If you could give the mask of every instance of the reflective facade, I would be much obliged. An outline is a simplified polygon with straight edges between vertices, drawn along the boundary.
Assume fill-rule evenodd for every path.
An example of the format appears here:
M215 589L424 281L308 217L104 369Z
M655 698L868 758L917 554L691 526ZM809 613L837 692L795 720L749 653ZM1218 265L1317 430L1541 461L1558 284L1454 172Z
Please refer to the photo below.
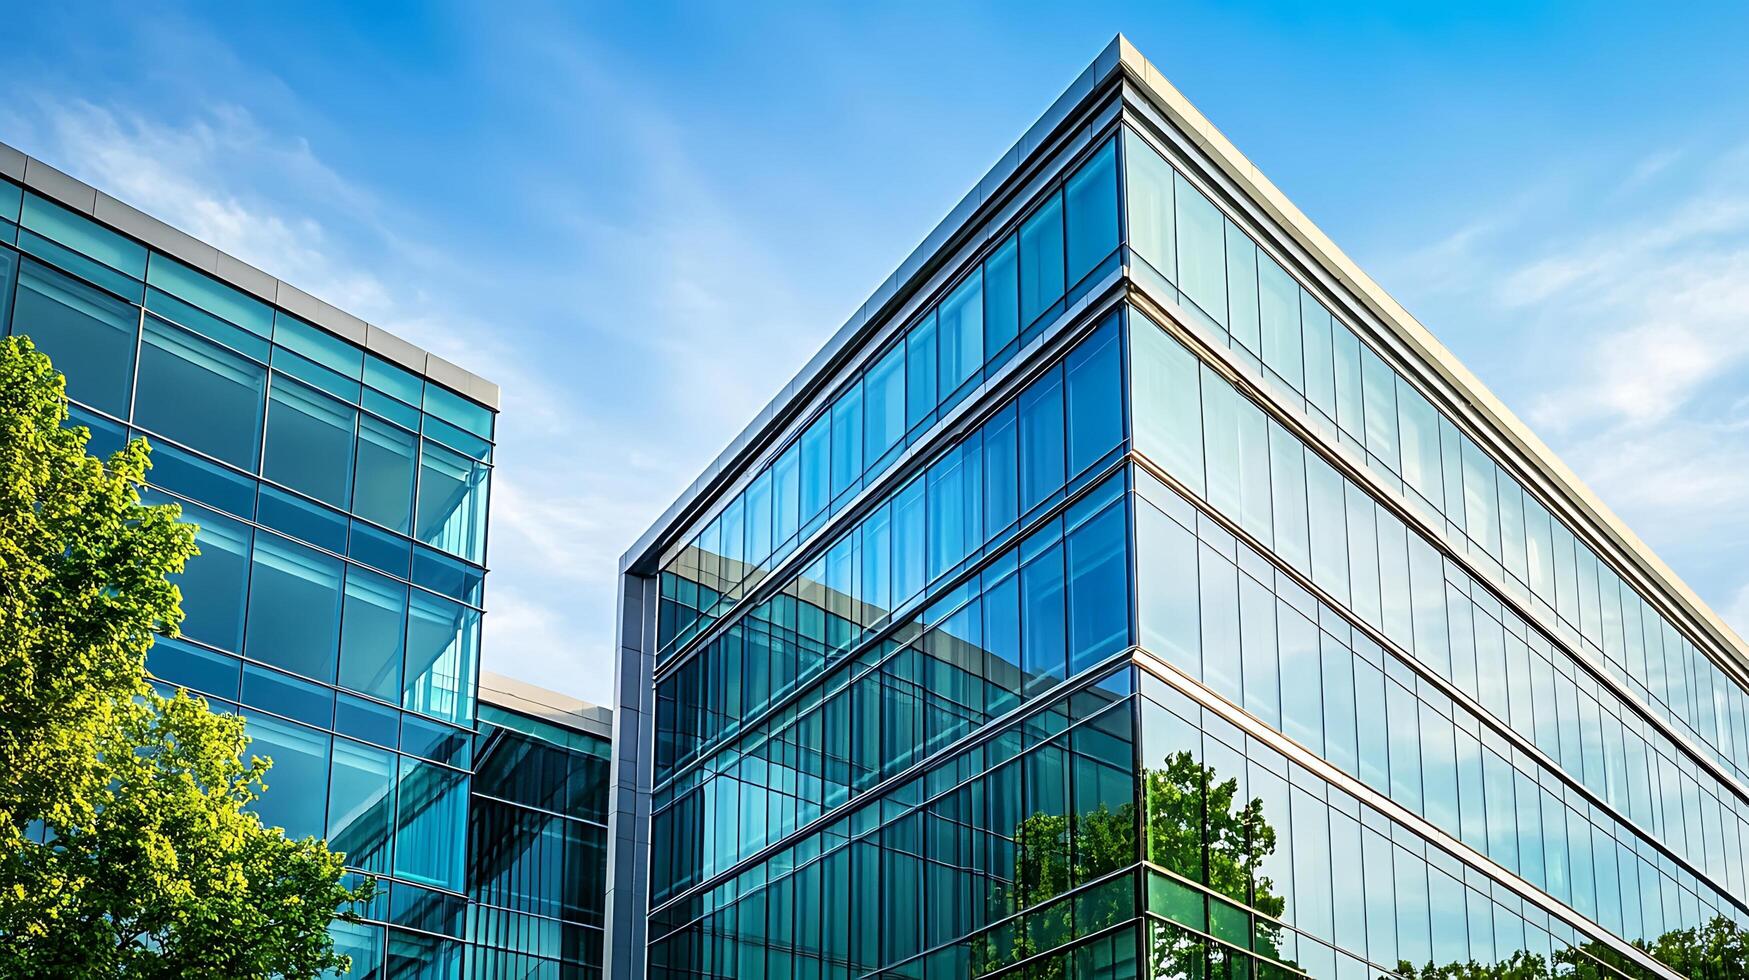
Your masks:
M293 835L326 837L354 871L379 879L367 924L334 926L360 977L586 976L599 970L599 899L593 900L605 802L605 753L597 740L521 726L497 709L476 713L497 387L297 291L7 147L0 146L0 329L29 336L66 376L73 420L92 430L91 450L102 456L133 435L153 445L149 500L176 503L198 528L199 554L179 577L186 615L181 639L158 641L147 662L160 685L196 690L218 709L245 714L254 753L274 760L266 792L256 805L264 821ZM469 846L490 819L512 827L487 850ZM523 833L557 837L563 847L521 847ZM525 813L558 807L550 830Z
M1687 976L1685 930L1749 922L1749 715L1744 650L1438 344L1372 285L1120 38L623 562L618 734L609 888L612 975L664 977Z
M482 677L471 789L468 850L467 977L482 980L598 977L602 963L606 828L611 720L603 709L488 673Z

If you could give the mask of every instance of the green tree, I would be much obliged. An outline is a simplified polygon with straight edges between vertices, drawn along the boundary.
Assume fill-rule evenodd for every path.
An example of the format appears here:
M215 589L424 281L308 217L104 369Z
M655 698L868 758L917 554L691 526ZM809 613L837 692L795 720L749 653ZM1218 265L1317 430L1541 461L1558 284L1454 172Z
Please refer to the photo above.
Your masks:
M176 506L143 506L139 494L150 459L146 442L135 439L103 462L86 453L87 430L68 427L63 379L26 339L0 340L0 977L307 977L346 965L325 930L339 909L368 896L343 884L342 858L316 839L292 841L243 808L264 789L269 760L241 761L248 742L240 717L213 714L200 699L158 696L146 681L145 656L157 633L174 635L182 618L179 590L166 578L196 553L193 526L180 523Z

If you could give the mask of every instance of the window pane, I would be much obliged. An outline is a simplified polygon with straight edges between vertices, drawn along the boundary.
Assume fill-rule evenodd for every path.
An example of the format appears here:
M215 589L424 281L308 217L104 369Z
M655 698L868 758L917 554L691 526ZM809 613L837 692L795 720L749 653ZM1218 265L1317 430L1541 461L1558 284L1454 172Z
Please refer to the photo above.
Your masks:
M258 465L266 384L265 369L241 356L147 316L141 353L134 423L252 472Z
M861 452L863 439L862 395L860 386L853 386L840 396L831 409L831 492L834 499L855 484L861 475L863 467ZM732 535L737 559L744 531L737 526Z
M935 314L933 310L910 328L906 339L907 359L906 401L907 426L914 428L928 420L938 404L937 383L937 355Z
M1068 180L1066 187L1068 280L1070 284L1076 284L1117 248L1119 238L1115 140L1107 143Z
M1204 493L1202 431L1197 358L1142 315L1131 313L1133 408L1136 446L1199 495Z
M1019 335L1019 297L1017 239L1012 236L985 260L983 274L985 283L983 316L985 328L984 348L986 357L994 357Z
M1260 317L1263 349L1262 353L1265 364L1296 390L1303 390L1303 359L1300 314L1300 287L1270 256L1259 253L1259 270Z
M262 714L250 714L246 720L246 729L251 741L244 754L272 760L272 767L264 776L265 790L248 808L259 814L264 825L284 828L287 838L320 837L326 834L325 815L329 774L329 734Z
M249 592L249 616L245 652L251 658L326 682L334 681L341 601L341 561L271 534L262 534L255 543Z
M1128 578L1125 557L1125 512L1122 506L1109 506L1104 512L1073 532L1067 540L1070 659L1069 668L1071 675L1122 649L1128 643Z
M939 351L938 358L938 390L945 397L976 373L983 364L982 277L977 269L939 305L937 319Z
M1318 629L1313 623L1284 602L1277 601L1277 613L1282 699L1282 731L1319 754L1323 754L1323 731L1321 655Z
M349 506L357 410L306 387L275 376L271 387L262 475L342 509Z
M394 868L397 875L414 881L459 891L464 887L463 874L467 804L467 775L428 762L402 757L397 795L397 813Z
M415 481L416 437L411 433L367 415L360 420L352 511L358 515L404 534L410 533Z
M1064 460L1063 382L1061 369L1054 369L1023 392L1019 400L1019 416L1021 461L1020 500L1022 513L1026 512L1062 487L1065 481Z
M390 837L393 824L396 756L392 753L340 737L334 741L334 755L329 794L327 834L331 848L345 854L347 867L386 873L390 867Z
M1125 151L1126 203L1129 220L1129 242L1134 251L1162 274L1173 275L1177 266L1174 247L1173 171L1164 159L1137 134L1125 128Z
M424 439L418 505L419 541L478 563L484 558L489 469L483 464Z
M170 578L182 592L182 606L185 616L180 628L184 636L230 651L241 651L245 606L249 580L250 545L252 530L245 524L194 504L182 503L182 521L198 525L196 541L200 554L187 562L183 572Z
M1117 330L1113 319L1070 354L1066 361L1069 475L1077 475L1119 445L1123 435L1122 381Z
M905 380L905 346L899 343L869 370L864 382L866 461L873 464L902 439L906 431Z
M1307 500L1304 463L1305 454L1302 446L1294 435L1272 421L1269 425L1269 467L1273 500L1274 536L1274 550L1292 567L1306 573L1310 572L1310 532L1307 522Z
M400 698L402 661L408 602L408 586L355 567L347 571L338 683L344 686L395 703Z
M1300 294L1303 335L1303 353L1305 364L1305 393L1309 402L1333 421L1336 415L1333 342L1332 337L1333 320L1328 310L1303 289Z
M1030 694L1064 678L1065 665L1063 548L1054 544L1049 550L1021 569L1023 631L1022 662L1026 692Z
M1019 233L1021 304L1021 323L1028 326L1062 297L1064 290L1064 251L1061 195L1053 194L1022 226Z
M480 617L476 610L416 590L412 597L408 630L403 707L460 724L470 724L473 716L472 689L474 684L478 652Z
M1190 532L1149 504L1136 504L1137 522L1138 607L1142 645L1196 678L1202 675L1199 629L1196 538Z
M33 262L25 261L19 278L12 324L13 333L29 336L38 348L50 357L56 370L65 375L67 396L118 417L127 417L134 364L134 347L139 314L131 305ZM0 306L7 297L0 293Z
M1225 221L1218 209L1180 174L1174 172L1178 241L1178 285L1185 295L1217 322L1223 325L1227 322L1227 288L1225 266Z

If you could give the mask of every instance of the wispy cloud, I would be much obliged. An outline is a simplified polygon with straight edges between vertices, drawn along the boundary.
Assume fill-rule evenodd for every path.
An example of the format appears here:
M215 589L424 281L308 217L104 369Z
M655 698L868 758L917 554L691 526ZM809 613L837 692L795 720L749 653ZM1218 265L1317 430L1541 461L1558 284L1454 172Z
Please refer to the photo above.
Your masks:
M1498 358L1506 376L1495 379L1574 469L1740 630L1749 627L1749 571L1729 558L1749 545L1749 411L1749 207L1749 179L1744 148L1731 148L1704 160L1676 150L1653 152L1612 181L1576 186L1578 197L1610 204L1555 222L1533 201L1522 201L1478 218L1456 235L1419 252L1427 266L1398 262L1420 293L1434 299L1423 311L1436 333L1464 326L1440 321L1438 300L1449 297L1452 278L1438 272L1459 267L1475 292L1468 316L1491 319L1489 333L1517 353Z

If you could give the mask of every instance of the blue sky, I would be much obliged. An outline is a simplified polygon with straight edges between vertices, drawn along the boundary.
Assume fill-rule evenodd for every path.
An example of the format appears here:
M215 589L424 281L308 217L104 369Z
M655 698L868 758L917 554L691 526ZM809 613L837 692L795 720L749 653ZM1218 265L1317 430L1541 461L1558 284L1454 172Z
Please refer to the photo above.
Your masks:
M505 393L493 512L485 666L592 699L608 698L616 557L1120 29L1345 250L1441 337L1728 620L1749 628L1749 177L1749 6L1486 3L1460 5L899 3L836 10L740 4L17 4L0 45L0 137L296 284L502 383Z

